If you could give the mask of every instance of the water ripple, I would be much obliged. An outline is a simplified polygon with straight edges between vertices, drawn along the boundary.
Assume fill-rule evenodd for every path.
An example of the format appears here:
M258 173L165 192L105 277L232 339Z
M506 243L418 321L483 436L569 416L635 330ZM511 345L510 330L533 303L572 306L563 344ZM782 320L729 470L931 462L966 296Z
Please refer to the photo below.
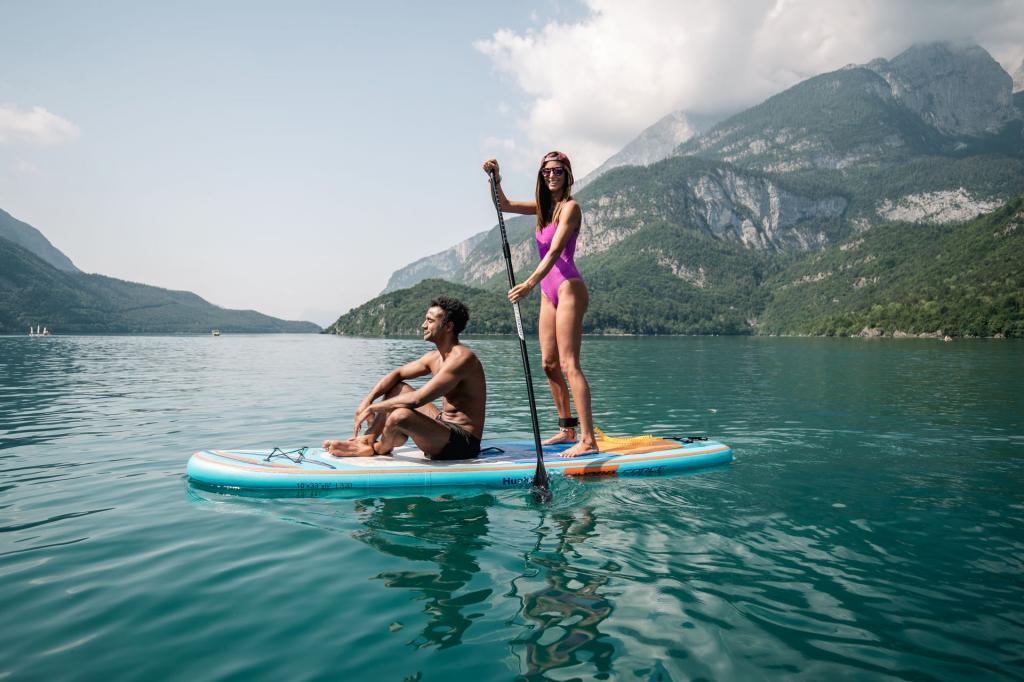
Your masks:
M735 463L691 475L631 480L552 479L553 502L539 504L527 489L350 492L299 496L232 494L191 487L182 476L185 459L195 448L309 444L348 428L354 407L377 375L424 352L417 340L227 335L220 337L0 337L0 571L6 647L0 648L0 672L16 679L105 678L229 678L732 679L858 677L1019 679L1023 656L1024 474L1024 346L768 339L587 339L585 365L592 378L596 422L609 433L708 434L733 445ZM489 371L488 432L529 438L531 432L515 338L470 339ZM555 416L538 381L542 430L555 430Z
M47 524L88 515L108 511L112 508L99 509L77 512L72 512L58 515L42 520L25 523L19 525L5 526L0 526L0 532L12 532L24 530Z

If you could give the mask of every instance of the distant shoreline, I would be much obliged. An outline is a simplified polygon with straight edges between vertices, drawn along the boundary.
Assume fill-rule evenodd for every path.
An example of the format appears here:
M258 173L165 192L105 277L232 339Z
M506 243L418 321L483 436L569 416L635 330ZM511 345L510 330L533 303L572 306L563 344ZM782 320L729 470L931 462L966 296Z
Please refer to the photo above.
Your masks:
M762 338L839 339L849 339L870 341L877 340L894 340L943 341L942 335L914 335L910 334L900 335L887 334L877 335L832 335L792 334L641 334L625 333L617 334L583 333L584 337L589 339L606 338ZM399 335L375 336L352 334L343 334L331 332L321 332L321 335L363 339L406 339L413 340L422 338L418 335ZM518 338L516 334L478 333L463 334L462 339L485 338ZM1022 340L1004 336L951 336L953 341L974 340ZM534 333L526 336L536 338Z
M39 335L31 336L25 333L0 332L0 338L10 337L15 338L22 337L27 338L90 337L119 336L180 337L190 336L199 337L218 338L211 335L210 331L198 332L121 332L117 331L91 332L73 332L63 333L51 331L49 335L45 336ZM221 330L220 337L231 336L272 336L295 335L303 336L320 335L322 332L274 331L243 331L235 332Z

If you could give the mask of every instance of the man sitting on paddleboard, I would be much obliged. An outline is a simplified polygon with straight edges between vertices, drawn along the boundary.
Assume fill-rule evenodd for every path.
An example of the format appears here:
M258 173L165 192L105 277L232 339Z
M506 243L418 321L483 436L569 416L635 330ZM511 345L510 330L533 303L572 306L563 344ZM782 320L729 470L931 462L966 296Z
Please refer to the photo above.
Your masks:
M456 298L440 297L432 301L421 326L424 340L435 344L436 349L384 376L365 397L356 410L353 437L348 440L325 440L322 446L332 455L340 457L386 455L410 437L428 458L438 460L466 459L478 457L484 425L486 394L486 382L482 365L471 349L459 342L458 336L469 320L468 308ZM404 381L429 374L433 377L419 389L414 389ZM430 402L442 397L443 411ZM359 431L364 421L369 425L366 433L360 437Z

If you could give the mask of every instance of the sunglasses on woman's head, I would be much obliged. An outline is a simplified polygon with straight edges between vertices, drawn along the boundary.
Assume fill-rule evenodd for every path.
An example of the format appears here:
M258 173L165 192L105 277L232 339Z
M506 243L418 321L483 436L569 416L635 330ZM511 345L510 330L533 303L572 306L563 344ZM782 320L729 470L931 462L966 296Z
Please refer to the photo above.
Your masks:
M553 167L551 168L542 168L540 171L544 177L548 177L552 175L558 176L562 176L565 170L561 167Z

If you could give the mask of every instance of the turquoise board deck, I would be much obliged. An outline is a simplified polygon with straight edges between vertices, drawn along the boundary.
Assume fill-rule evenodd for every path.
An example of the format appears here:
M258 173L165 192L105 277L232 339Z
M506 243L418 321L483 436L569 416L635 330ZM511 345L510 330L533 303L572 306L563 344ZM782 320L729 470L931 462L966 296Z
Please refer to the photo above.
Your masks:
M359 457L339 458L328 455L320 448L306 448L301 458L297 452L271 455L272 450L205 450L194 453L188 461L187 472L190 479L201 484L242 489L284 490L451 486L466 485L490 487L512 487L528 485L532 480L536 465L534 442L527 440L485 440L482 447L501 449L482 453L476 460L430 461L414 446L397 447L391 457ZM712 440L680 441L656 438L637 443L602 445L603 452L570 459L557 457L569 444L544 446L545 465L549 475L586 476L599 475L622 476L654 476L724 464L733 460L730 446Z

